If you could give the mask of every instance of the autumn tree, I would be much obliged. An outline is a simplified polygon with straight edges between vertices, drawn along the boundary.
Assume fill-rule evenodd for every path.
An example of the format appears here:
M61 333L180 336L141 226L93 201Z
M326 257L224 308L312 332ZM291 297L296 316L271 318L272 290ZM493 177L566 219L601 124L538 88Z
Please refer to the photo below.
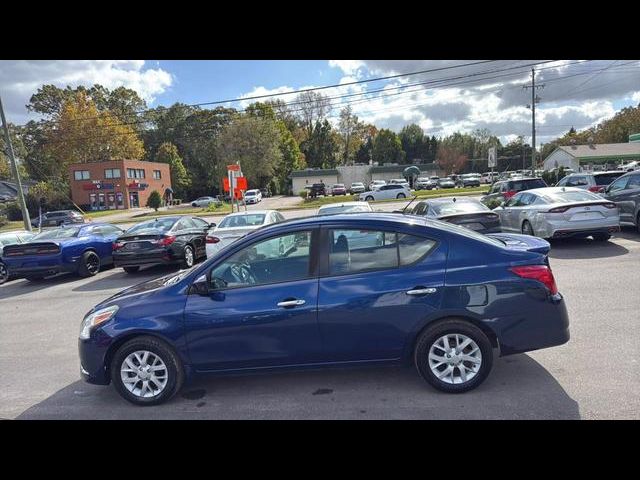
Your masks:
M436 162L439 167L444 170L446 175L449 175L458 172L463 169L467 161L467 155L461 153L453 147L442 145L438 149L436 157Z
M113 115L109 111L99 112L94 102L81 91L71 99L64 102L59 113L55 114L53 121L53 128L49 131L46 146L49 155L57 160L62 171L66 171L67 164L81 162L82 163L104 161L118 159L141 159L144 154L144 145L130 125L123 124Z
M175 145L169 142L165 142L161 144L156 153L155 160L157 162L169 164L170 168L171 184L177 196L181 196L185 194L185 190L191 183L191 179L186 169Z
M298 110L298 117L303 127L306 131L308 137L310 137L318 122L322 123L331 110L331 102L327 97L318 92L312 91L303 92L297 96L294 102L296 110Z

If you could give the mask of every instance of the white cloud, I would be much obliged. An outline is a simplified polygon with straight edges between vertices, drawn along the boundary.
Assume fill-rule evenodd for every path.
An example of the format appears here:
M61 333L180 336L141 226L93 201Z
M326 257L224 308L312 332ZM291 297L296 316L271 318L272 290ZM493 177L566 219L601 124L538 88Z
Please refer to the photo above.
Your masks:
M364 61L356 60L329 60L329 67L335 67L339 68L347 75L356 75L359 69L365 65Z
M156 68L145 68L145 60L30 60L26 61L4 60L0 63L0 94L2 94L8 120L14 123L23 123L35 117L27 113L25 107L31 95L44 84L52 84L62 88L68 85L75 87L80 85L89 86L98 83L110 89L122 86L133 89L151 105L156 97L172 86L174 80L171 74L156 65Z

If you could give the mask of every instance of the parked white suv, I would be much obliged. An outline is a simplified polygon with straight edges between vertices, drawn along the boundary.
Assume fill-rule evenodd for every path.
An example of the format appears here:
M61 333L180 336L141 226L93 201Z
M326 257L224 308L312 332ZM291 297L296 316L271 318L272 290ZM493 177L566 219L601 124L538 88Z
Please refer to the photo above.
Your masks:
M382 180L373 180L369 185L369 190L371 191L375 191L379 189L382 186L386 185L386 181Z
M393 184L380 186L376 191L369 191L359 194L359 201L374 201L388 199L403 199L408 197L412 194L409 188L403 185Z

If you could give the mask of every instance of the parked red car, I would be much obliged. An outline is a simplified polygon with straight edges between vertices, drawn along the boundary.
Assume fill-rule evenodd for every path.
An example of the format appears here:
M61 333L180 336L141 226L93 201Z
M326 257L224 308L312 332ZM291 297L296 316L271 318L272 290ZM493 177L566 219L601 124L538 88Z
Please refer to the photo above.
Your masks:
M334 184L331 189L331 193L333 196L340 195L345 195L347 194L347 190L344 184Z

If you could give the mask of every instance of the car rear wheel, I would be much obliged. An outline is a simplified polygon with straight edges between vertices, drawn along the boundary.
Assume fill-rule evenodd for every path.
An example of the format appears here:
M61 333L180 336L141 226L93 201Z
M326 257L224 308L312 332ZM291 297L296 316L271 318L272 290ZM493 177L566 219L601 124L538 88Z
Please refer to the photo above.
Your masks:
M522 234L526 235L535 236L533 228L530 222L525 220L523 223L522 228Z
M83 253L78 268L78 275L82 277L88 277L96 275L100 270L101 263L100 259L96 253L91 251Z
M407 198L406 197L406 195L401 193L399 194L398 194L396 198L399 199Z
M156 405L167 400L180 390L184 379L184 374L182 364L179 358L170 346L155 337L141 336L128 341L121 346L114 355L111 365L111 379L117 391L122 397L130 402L141 406Z
M8 280L8 271L5 264L4 263L0 263L0 285L4 283Z
M181 265L183 269L184 268L187 269L192 267L194 263L194 254L193 250L191 246L188 245L184 247L184 257Z
M423 379L437 389L449 393L461 393L474 389L482 383L491 371L493 360L493 350L489 338L478 327L464 320L450 319L435 324L425 329L418 339L415 350L414 357L415 364Z
M124 271L129 274L135 273L139 271L140 267L138 266L131 266L127 267L123 267Z
M374 197L372 196L368 196L364 199L367 201L373 201L374 199Z

